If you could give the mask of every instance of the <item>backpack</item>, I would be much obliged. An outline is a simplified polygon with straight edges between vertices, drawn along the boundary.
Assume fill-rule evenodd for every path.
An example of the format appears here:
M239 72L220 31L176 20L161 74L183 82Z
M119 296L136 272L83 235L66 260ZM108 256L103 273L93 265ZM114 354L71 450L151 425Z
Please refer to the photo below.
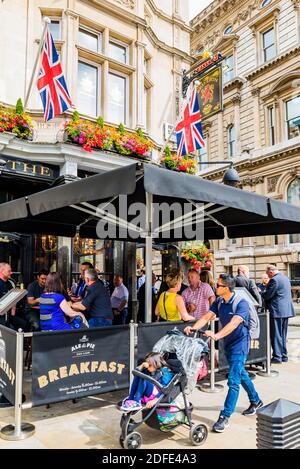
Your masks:
M259 339L260 335L260 323L257 311L254 305L246 300L248 302L249 308L249 324L246 324L244 320L243 324L249 331L250 337L253 341ZM235 315L236 313L237 307L239 303L243 298L236 294L232 306L232 310ZM218 310L220 309L221 301L219 301L218 304Z

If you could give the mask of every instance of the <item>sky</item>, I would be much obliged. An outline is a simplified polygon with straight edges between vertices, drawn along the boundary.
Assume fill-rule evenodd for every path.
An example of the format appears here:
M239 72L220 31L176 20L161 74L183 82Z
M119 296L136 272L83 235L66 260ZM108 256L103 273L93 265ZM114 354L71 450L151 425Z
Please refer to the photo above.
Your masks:
M190 10L190 19L194 18L197 14L209 5L212 1L213 0L189 0Z

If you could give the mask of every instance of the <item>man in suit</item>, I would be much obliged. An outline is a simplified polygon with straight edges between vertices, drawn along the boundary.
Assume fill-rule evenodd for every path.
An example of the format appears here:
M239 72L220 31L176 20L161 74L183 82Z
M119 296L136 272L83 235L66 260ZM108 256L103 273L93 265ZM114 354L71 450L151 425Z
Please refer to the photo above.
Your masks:
M266 291L262 295L263 298L270 313L270 324L271 342L273 353L272 363L280 363L288 361L288 355L286 343L288 328L288 319L295 316L295 312L292 300L291 287L289 279L280 273L277 267L273 265L268 265L266 272L270 279Z
M236 287L242 287L246 288L253 297L258 303L261 307L262 303L262 302L260 294L258 289L254 281L255 280L250 279L249 270L248 266L244 265L240 265L238 268L238 274L235 279L236 281Z

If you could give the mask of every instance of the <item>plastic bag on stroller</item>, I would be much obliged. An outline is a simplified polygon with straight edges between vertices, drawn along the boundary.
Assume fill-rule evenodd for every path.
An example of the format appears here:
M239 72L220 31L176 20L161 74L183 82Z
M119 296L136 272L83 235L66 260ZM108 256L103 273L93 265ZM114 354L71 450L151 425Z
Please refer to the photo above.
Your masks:
M204 354L208 353L208 345L204 340L192 338L187 336L183 333L175 328L174 330L169 332L156 343L153 348L153 352L159 352L164 354L168 352L176 355L177 359L181 362L187 378L186 394L190 394L195 388L199 373L200 363Z

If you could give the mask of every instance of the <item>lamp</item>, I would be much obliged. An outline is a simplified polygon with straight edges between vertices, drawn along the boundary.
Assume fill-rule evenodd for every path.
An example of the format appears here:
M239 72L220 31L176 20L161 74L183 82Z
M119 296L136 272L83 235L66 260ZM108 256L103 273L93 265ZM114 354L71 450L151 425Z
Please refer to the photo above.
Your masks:
M234 163L231 161L212 161L210 162L199 162L199 165L203 164L206 165L211 165L222 164L222 165L226 164L230 165L229 169L226 170L222 182L226 185L233 187L237 187L240 183L241 182L240 177L238 173L234 168Z

